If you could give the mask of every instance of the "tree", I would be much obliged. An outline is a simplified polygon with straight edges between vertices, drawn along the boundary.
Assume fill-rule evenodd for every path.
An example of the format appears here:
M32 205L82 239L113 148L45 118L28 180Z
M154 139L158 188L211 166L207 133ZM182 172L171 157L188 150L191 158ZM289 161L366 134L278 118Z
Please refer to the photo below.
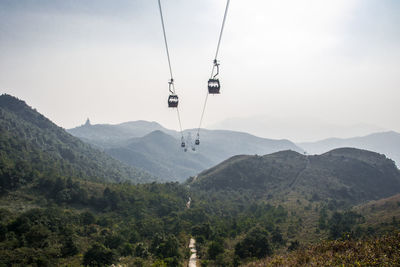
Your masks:
M39 248L43 248L47 246L48 244L47 238L49 237L50 233L50 232L47 228L42 225L34 225L30 230L30 231L25 234L25 238L28 243L30 247Z
M330 238L335 239L337 239L341 237L346 233L350 233L354 226L363 218L361 215L351 211L349 211L344 213L336 212L333 214L328 223L329 233Z
M125 256L129 256L133 255L134 249L134 248L131 244L126 242L127 243L124 243L120 251L120 253L121 255L127 257Z
M272 254L272 250L268 241L268 233L263 229L259 227L255 227L249 231L246 236L243 240L236 244L235 249L235 254L241 258L245 258L252 257L262 258L268 255Z
M217 256L218 255L224 252L224 249L222 244L221 243L221 242L216 241L212 241L208 247L208 248L207 252L210 259L215 260Z
M81 217L81 220L84 225L87 225L95 223L96 219L94 215L90 212L88 211L86 211L82 213L80 217Z
M104 244L109 248L111 249L115 249L122 245L124 240L123 239L120 235L116 234L111 234L106 236Z
M111 250L106 248L102 245L98 243L95 243L84 255L83 261L83 265L88 266L93 266L98 267L106 265L110 265L113 263L115 255L114 254Z
M298 248L300 245L299 241L297 240L293 241L291 241L289 246L288 249L290 251L292 251L298 249Z
M282 233L279 227L276 227L272 233L272 237L271 239L273 243L278 245L282 245L286 242L285 241L283 238Z
M72 256L77 254L78 253L78 249L73 240L71 236L67 237L66 238L63 245L61 252L62 250L62 253L63 257Z
M166 258L171 258L175 257L180 258L179 247L179 245L178 241L174 235L168 235L167 237L158 234L153 238L152 245L152 252L158 257L163 259Z

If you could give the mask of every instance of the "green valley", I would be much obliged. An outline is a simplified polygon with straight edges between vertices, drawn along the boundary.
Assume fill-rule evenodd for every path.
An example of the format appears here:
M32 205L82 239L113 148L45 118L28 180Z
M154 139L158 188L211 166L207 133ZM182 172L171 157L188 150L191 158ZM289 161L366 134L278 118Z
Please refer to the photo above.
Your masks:
M352 148L339 148L320 155L308 155L288 150L262 155L236 155L188 179L184 183L172 182L162 183L150 174L126 165L72 136L20 100L8 95L1 95L0 100L0 266L110 266L115 263L124 266L186 266L190 255L188 246L190 238L195 238L199 266L278 266L337 265L350 263L349 257L355 258L362 265L396 264L400 261L397 251L400 214L400 172L393 161L378 153ZM142 139L149 138L153 149L172 141L169 136L160 131L154 131L142 138L132 139L129 145L151 157ZM163 167L173 169L174 162L165 160ZM180 156L185 165L190 166L191 161ZM373 258L367 258L367 251L372 251ZM159 153L157 157L161 155L167 159L168 154Z

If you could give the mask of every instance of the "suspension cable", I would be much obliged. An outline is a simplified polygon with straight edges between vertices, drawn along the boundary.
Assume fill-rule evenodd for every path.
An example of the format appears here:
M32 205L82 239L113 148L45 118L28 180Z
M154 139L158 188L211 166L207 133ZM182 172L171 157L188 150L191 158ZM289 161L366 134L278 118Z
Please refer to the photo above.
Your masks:
M216 60L218 56L220 46L223 32L225 24L226 19L229 6L230 0L227 0L227 2L226 6L223 20L220 33L217 47L216 52L214 59Z
M204 102L202 111L199 125L197 132L197 136L199 136L199 134L202 123L205 111L205 109L206 107L209 94L207 91L206 97Z
M211 73L211 77L212 79L214 75L214 71L218 64L217 60L221 42L224 29L229 6L230 2L230 0L227 0L222 24L219 36L217 47L213 63L214 63L212 69ZM199 135L206 107L209 94L208 90L207 92L203 106L199 126L197 130L197 137L199 137Z
M179 122L180 132L183 138L183 132L182 128L180 115L178 106L176 109L177 111L178 120Z
M162 1L158 0L158 3L161 21L163 32L164 39L166 51L168 62L169 69L170 73L169 90L172 94L175 94L175 89L173 75L170 57L169 50L166 33L164 21L164 19L161 6L161 2ZM181 120L180 116L179 109L180 108L176 107L177 111L178 122L179 122L180 133L183 140L183 132Z
M165 26L164 21L161 5L160 0L158 0L159 9L160 13L161 22L162 26L164 39L166 50L168 62L170 74L171 80L172 83L173 81L173 75L172 70L170 57L168 45L166 34Z

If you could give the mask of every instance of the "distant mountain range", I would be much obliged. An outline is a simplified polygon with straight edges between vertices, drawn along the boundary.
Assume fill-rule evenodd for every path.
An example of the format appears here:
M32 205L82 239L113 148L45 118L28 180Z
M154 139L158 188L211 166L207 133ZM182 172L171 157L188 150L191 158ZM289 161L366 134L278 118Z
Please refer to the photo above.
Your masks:
M276 140L257 137L247 133L225 130L210 130L202 129L200 133L201 137L201 144L196 152L185 153L179 148L180 138L180 133L166 128L155 122L139 121L134 121L115 125L102 124L96 125L87 124L67 130L72 134L91 144L100 148L115 158L135 167L145 170L156 176L162 176L169 180L182 181L232 156L242 154L252 155L256 154L263 155L284 150L293 150L301 153L305 151L309 154L321 154L336 148L351 147L369 150L383 154L392 159L399 164L400 160L400 134L395 132L387 132L372 134L368 136L344 139L334 138L316 142L298 143L297 145L288 140ZM184 131L184 137L191 133L193 142L197 130L193 129Z
M213 162L201 153L187 153L183 152L177 139L161 131L154 131L142 137L130 139L125 145L112 148L105 149L105 152L117 159L118 159L132 166L138 167L166 180L181 181L213 165Z
M400 192L400 172L393 162L383 155L369 151L350 148L342 148L333 150L321 155L308 156L292 151L283 151L263 156L250 156L246 155L233 157L214 167L202 172L191 183L191 187L207 190L251 190L255 193L268 194L269 198L286 196L294 192L316 200L323 199L330 199L346 201L354 205L363 201L374 200L394 195Z
M275 140L257 137L246 133L221 130L201 130L200 134L201 138L201 145L197 147L195 152L191 151L190 143L186 154L180 147L180 133L172 130L169 130L154 122L137 121L114 125L94 125L86 124L67 131L87 142L103 149L107 153L118 159L135 167L140 168L164 179L176 181L183 181L192 176L232 156L239 154L266 154L283 150L291 150L302 152L303 150L288 140ZM185 139L190 133L193 137L191 142L194 142L196 130L186 130L184 133Z
M292 117L275 117L267 115L260 115L258 116L254 116L238 118L229 118L211 126L208 128L215 129L224 129L238 131L244 131L261 137L276 138L283 138L291 140L297 143L300 142L306 142L323 139L329 137L350 138L350 137L366 135L372 133L385 131L384 128L377 126L363 123L349 124L334 122L329 122L329 120L316 118Z
M115 125L105 124L99 124L93 125L88 121L84 125L71 129L67 130L69 133L77 137L94 145L104 148L108 148L121 146L126 144L126 142L133 138L142 137L154 131L162 131L169 134L176 135L177 132L168 130L156 122L140 121L135 121L123 123Z
M351 147L373 151L378 153L385 154L389 158L393 160L400 166L400 134L393 131L385 132L371 134L366 136L343 139L339 138L331 138L323 140L316 142L298 143L298 146L302 147L308 154L320 154L336 148L345 147Z
M30 107L23 101L9 95L3 94L0 98L0 172L2 179L2 185L6 187L14 183L12 179L33 179L31 177L45 175L71 177L95 181L121 182L130 181L135 183L156 181L155 177L144 171L136 169L119 161L83 142L79 139L71 135L38 112Z

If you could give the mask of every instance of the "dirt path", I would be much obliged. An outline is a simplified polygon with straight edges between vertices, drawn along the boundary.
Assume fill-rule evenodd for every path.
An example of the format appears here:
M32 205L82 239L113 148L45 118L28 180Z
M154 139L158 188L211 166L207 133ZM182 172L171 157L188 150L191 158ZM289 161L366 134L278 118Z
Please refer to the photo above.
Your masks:
M191 238L190 241L189 246L191 253L191 255L189 261L188 267L196 267L197 256L196 251L197 253L195 245L195 239Z
M195 239L193 238L191 238L189 244L189 248L191 253L188 265L188 267L196 267L197 257L197 253L195 243ZM191 197L189 197L187 204L186 202L186 206L189 210L190 209L191 201Z
M186 202L186 206L189 210L191 203L191 198L189 197L187 204Z

